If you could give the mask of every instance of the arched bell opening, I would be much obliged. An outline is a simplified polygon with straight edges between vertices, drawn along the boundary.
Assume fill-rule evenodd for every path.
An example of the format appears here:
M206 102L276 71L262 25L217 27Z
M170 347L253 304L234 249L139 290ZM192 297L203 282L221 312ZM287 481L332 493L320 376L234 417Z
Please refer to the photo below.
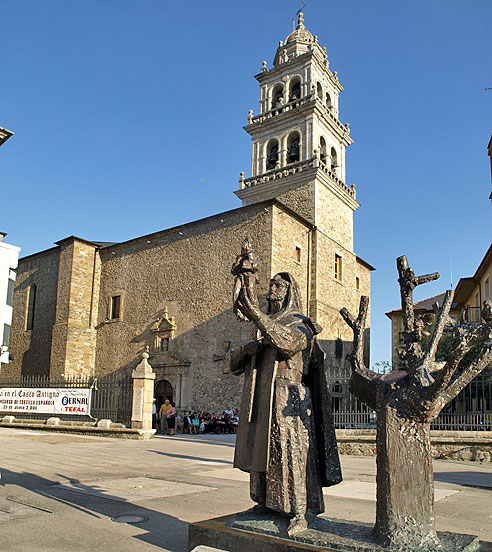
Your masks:
M334 173L335 172L339 165L338 164L338 158L336 150L332 146L330 154L331 160L331 169Z
M268 142L267 146L266 155L266 170L272 170L276 168L279 162L279 143L277 139L273 139Z
M316 93L317 91L317 97L321 99L322 101L323 97L323 90L322 86L320 82L317 82Z
M301 98L301 82L299 78L295 78L297 79L293 79L290 86L290 90L289 101L293 101L297 100Z
M333 107L332 106L332 100L330 95L327 91L326 94L325 98L326 106L329 108Z
M300 161L300 135L297 131L290 134L287 143L287 162L292 163Z
M278 84L273 88L272 95L272 109L274 109L280 105L284 104L284 88L282 84Z
M326 164L327 154L327 147L325 139L321 135L320 140L319 146L320 154L320 161L325 164Z

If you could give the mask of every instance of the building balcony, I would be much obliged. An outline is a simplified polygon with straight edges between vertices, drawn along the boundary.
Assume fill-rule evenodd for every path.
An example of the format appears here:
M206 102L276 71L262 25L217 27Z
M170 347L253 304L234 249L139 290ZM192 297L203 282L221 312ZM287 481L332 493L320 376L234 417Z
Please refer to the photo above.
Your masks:
M482 321L481 314L481 307L474 307L468 306L464 312L463 313L463 318L466 323L479 323Z
M259 175L245 179L242 172L239 181L241 191L261 184L280 179L284 179L292 175L305 171L313 169L317 169L325 173L334 184L355 200L356 198L356 190L354 184L350 187L345 184L326 163L321 162L315 152L315 157L307 160L291 163L283 167L279 167L265 172Z

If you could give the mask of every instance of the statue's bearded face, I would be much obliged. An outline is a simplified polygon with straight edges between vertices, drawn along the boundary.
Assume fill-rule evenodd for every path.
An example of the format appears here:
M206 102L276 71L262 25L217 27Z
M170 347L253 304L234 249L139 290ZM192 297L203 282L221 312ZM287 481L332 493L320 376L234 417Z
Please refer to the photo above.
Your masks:
M269 292L267 297L268 301L279 304L283 304L285 298L288 290L289 283L283 279L279 276L275 276L270 282Z

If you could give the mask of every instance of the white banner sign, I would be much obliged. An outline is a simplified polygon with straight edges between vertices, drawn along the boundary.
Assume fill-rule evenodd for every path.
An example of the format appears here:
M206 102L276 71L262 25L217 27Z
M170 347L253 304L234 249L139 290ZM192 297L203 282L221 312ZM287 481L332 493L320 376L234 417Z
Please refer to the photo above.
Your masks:
M83 388L0 388L0 412L19 413L26 413L30 414L37 413L41 414L74 415L90 415L91 393L91 389Z

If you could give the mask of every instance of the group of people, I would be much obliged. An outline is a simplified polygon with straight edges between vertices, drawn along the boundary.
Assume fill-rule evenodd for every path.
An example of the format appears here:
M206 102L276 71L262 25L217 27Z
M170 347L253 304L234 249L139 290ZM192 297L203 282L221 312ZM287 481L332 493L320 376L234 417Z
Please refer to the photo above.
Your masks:
M186 433L236 433L239 417L239 410L228 409L224 411L219 415L208 412L186 412L183 418L183 432Z
M228 409L223 411L220 415L208 412L196 411L186 411L181 419L176 409L175 403L166 399L159 409L157 410L156 399L153 399L153 405L152 414L153 426L157 434L177 435L176 434L178 428L184 433L196 434L201 433L209 434L210 433L236 433L239 417L239 410Z

